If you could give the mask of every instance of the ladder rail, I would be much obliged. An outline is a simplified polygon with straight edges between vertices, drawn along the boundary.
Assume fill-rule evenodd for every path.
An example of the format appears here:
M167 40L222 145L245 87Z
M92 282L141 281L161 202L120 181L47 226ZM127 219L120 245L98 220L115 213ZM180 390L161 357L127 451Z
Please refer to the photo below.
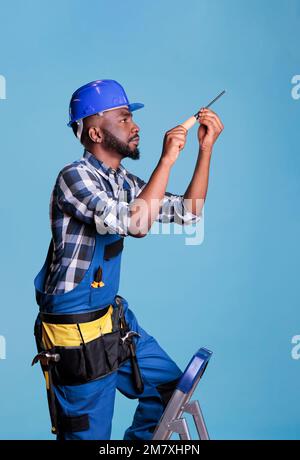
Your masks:
M191 401L191 398L199 382L205 371L212 352L202 347L193 357L186 369L178 385L170 399L168 404L153 434L152 440L169 440L173 433L177 433L181 439L187 440L191 439L186 419L183 417L184 413L191 414L200 440L209 440L209 436L199 402L197 400Z
M209 440L209 436L202 412L200 406L199 402L196 400L194 400L185 407L184 412L190 413L193 417L194 421L198 434L200 440Z
M169 425L170 430L171 433L175 432L179 434L181 440L191 440L191 438L189 430L186 419L184 418L179 418L177 419L172 421Z

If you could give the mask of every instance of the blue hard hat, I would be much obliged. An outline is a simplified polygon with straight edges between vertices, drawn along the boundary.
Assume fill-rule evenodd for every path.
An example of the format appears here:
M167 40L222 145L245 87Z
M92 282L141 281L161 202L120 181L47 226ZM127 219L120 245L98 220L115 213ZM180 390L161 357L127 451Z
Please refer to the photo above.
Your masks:
M108 79L98 80L89 83L81 87L74 92L70 101L69 114L70 119L69 120L68 126L71 126L74 122L94 114L115 108L126 106L131 112L145 106L141 103L129 103L127 96L122 86L117 81Z

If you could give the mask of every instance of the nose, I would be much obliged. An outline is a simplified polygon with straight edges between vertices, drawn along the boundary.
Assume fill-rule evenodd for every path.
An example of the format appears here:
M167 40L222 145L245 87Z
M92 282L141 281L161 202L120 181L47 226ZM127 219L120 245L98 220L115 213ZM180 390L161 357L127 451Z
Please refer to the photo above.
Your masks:
M138 126L134 121L131 129L131 132L134 134L138 134L138 133L140 130L139 126Z

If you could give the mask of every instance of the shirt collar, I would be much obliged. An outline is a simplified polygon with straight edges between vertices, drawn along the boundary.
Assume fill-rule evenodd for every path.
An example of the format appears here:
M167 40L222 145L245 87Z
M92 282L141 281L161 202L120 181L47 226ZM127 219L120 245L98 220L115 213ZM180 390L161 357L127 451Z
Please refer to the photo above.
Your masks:
M107 179L110 174L115 174L123 176L127 175L127 171L120 162L118 169L114 169L109 166L102 161L96 158L94 154L85 149L84 151L83 158L88 162L101 173L107 177Z

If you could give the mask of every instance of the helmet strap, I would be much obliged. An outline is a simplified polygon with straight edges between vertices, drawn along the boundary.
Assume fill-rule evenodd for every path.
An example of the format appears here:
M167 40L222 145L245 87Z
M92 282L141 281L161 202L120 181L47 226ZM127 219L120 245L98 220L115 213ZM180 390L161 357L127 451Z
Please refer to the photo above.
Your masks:
M81 141L81 137L83 129L83 120L81 119L77 121L77 127L78 125L76 135L79 140L80 141Z
M76 121L77 125L77 130L76 135L80 142L81 140L81 139L83 128L83 119L80 119ZM103 111L101 112L99 112L94 115L103 116Z

